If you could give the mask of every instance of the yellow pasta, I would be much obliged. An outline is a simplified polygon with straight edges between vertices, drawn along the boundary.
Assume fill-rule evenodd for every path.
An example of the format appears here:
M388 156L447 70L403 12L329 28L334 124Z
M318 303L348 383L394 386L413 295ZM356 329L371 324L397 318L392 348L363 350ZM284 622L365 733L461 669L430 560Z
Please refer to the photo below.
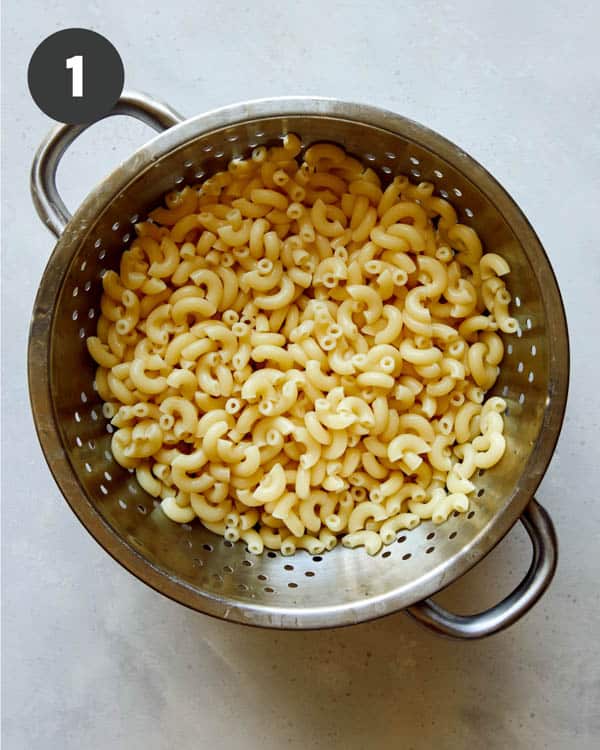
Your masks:
M493 467L505 454L504 399L485 395L497 380L504 351L501 334L518 333L519 323L509 312L511 298L505 280L511 268L503 256L485 251L475 230L460 223L452 204L434 194L433 183L411 184L403 174L383 186L377 174L330 142L313 144L303 153L299 137L289 133L276 148L256 147L249 158L237 158L201 184L174 191L136 228L136 237L121 257L119 269L105 272L97 335L87 338L88 352L98 366L94 386L103 403L103 415L116 427L110 444L117 463L134 472L142 489L160 500L165 516L177 523L199 522L232 542L240 540L253 555L267 548L289 555L303 549L314 555L333 548L337 542L375 554L402 529L413 529L425 518L442 524L452 512L466 512L476 470Z

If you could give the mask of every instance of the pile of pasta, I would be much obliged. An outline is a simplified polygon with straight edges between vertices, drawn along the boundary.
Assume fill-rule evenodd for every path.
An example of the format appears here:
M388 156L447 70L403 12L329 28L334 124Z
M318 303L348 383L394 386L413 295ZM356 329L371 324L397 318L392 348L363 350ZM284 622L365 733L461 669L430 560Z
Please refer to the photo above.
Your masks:
M412 184L406 176L397 176L384 188L376 172L331 143L316 143L303 152L300 138L289 133L277 147L256 147L248 159L238 158L202 183L166 195L164 204L135 226L136 238L121 256L119 272L106 271L96 336L87 339L89 352L98 365L94 386L104 402L103 413L113 424L112 451L117 463L135 472L140 485L160 501L163 512L174 522L188 523L197 517L207 528L231 541L243 540L250 552L260 554L265 547L289 555L302 548L315 555L334 547L340 537L346 547L362 546L372 555L426 518L442 524L452 512L467 512L475 472L496 465L505 451L501 397L485 398L498 376L504 346L498 332L515 333L519 324L509 313L510 295L502 278L511 270L502 256L484 252L476 231L458 221L453 205L435 194L432 183Z

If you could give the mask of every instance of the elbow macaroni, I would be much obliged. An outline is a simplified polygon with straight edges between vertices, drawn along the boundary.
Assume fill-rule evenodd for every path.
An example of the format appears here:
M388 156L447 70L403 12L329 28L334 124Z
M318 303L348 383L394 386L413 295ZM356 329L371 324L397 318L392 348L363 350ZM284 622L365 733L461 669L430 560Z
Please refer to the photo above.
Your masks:
M402 175L383 187L377 175L331 143L313 144L300 159L300 138L289 133L280 147L256 147L248 160L238 158L202 184L167 194L165 204L136 226L136 238L122 256L119 271L105 272L97 335L87 338L88 352L98 366L94 386L104 402L103 414L116 427L110 447L117 462L135 473L141 488L160 500L165 516L178 523L201 522L230 541L242 540L253 555L268 547L289 555L302 548L316 555L335 546L340 535L346 547L363 546L370 555L393 542L400 529L412 529L425 519L442 524L452 512L468 510L474 472L496 465L505 452L504 399L484 396L496 381L505 349L500 335L518 332L518 321L509 314L510 295L504 281L511 267L498 253L485 252L475 230L461 223L449 202L433 195L432 183L413 185Z

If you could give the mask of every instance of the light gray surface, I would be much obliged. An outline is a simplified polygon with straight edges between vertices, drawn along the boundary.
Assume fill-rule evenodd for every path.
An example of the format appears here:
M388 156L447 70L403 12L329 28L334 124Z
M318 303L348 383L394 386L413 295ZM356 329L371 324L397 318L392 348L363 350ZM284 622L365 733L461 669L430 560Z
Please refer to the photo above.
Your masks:
M600 523L598 449L600 402L598 393L600 260L596 223L600 203L599 58L595 30L600 22L600 6L592 2L331 2L324 23L315 0L296 4L180 2L169 12L162 3L137 4L22 1L4 9L3 194L3 608L4 748L161 750L165 748L358 748L593 748L600 732L600 662L597 646L600 618L597 576ZM568 414L555 458L537 494L555 520L562 553L555 582L537 608L509 631L481 643L456 643L430 635L402 614L349 629L308 633L273 633L212 621L163 599L118 567L86 534L62 500L42 460L29 413L25 364L28 319L40 274L54 242L35 217L28 194L28 169L35 147L51 123L34 106L24 85L27 61L38 42L54 30L78 24L107 34L123 55L127 85L150 91L188 115L245 98L300 93L328 95L368 102L393 109L437 129L479 159L510 191L537 229L558 275L570 323L573 367ZM59 180L68 205L75 206L90 187L148 136L142 125L112 120L86 133L65 161ZM444 604L466 612L495 602L514 585L528 564L529 549L522 529L516 529L483 563L439 597Z

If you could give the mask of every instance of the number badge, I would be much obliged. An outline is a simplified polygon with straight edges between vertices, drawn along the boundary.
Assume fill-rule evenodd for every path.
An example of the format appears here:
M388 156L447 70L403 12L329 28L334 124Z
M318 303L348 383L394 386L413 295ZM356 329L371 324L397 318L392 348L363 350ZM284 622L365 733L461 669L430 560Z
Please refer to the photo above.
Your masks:
M113 108L122 92L124 81L124 69L120 55L111 42L100 34L87 29L73 28L59 31L46 38L36 49L30 61L28 71L28 83L31 94L38 107L51 118L63 123L88 123L103 117Z

